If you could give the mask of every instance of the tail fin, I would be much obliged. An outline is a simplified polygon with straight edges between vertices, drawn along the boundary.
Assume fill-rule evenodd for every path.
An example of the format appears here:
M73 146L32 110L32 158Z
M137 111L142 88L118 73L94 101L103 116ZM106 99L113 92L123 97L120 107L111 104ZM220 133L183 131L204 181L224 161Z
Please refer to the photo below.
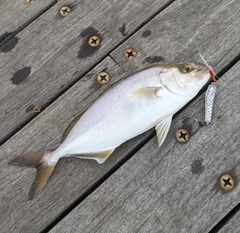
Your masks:
M24 155L19 156L15 158L8 163L9 165L25 167L33 167L37 169L36 175L30 190L28 200L32 200L40 194L40 193L44 188L54 169L56 164L53 164L49 165L45 159L45 161L42 159L46 153L47 152L31 152Z

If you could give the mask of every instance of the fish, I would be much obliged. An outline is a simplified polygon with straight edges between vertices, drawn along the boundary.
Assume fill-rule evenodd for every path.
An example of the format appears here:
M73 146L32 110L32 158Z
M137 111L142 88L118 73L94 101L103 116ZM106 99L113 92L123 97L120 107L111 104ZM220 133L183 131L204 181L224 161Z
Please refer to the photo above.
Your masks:
M73 157L85 159L95 159L100 165L113 153L115 149L128 140L137 136L154 127L155 127L158 142L158 146L161 146L167 135L172 121L173 115L197 95L200 90L205 86L211 77L209 69L206 65L199 63L190 63L183 62L179 63L167 64L153 66L137 72L125 78L114 85L105 92L83 113L75 118L66 129L63 135L60 145L54 150L34 152L30 152L13 158L9 163L9 165L31 167L36 168L36 175L30 190L28 200L32 200L40 194L46 185L59 159L65 157Z

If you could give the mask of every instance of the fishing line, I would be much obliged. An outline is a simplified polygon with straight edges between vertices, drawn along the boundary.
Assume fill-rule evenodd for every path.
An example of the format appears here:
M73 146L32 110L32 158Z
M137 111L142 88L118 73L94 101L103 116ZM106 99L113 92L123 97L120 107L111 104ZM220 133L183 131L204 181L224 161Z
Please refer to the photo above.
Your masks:
M165 177L164 186L163 197L164 207L166 211L166 215L169 221L169 222L172 226L177 232L181 232L181 229L178 229L174 223L173 220L170 215L170 208L168 208L166 195L167 183L167 179L169 175L170 165L172 157L172 154L173 148L176 143L175 137L173 135L173 138L170 149L169 153L169 157L167 161L167 168ZM223 86L228 87L226 88L230 89L225 82L218 77L214 72L212 67L208 64L201 54L199 54L204 63L207 67L208 68L212 79L213 79L213 83L209 86L219 83L224 84ZM209 96L213 98L211 103L207 103L210 104L213 106L213 101L215 94L216 93L209 94ZM189 187L191 191L193 186L193 181L191 178ZM195 121L199 123L199 126L203 126L207 124L203 123L202 124L199 120L195 119ZM179 205L177 209L176 214L179 213L179 212L181 204L180 202ZM190 161L193 160L192 154L190 152ZM190 195L190 199L187 201L190 202L193 197L194 196ZM207 110L205 105L205 113L206 115ZM205 98L205 103L206 105L206 96ZM186 225L187 228L190 223ZM205 119L206 121L206 116ZM210 121L209 124L211 121L210 119Z
M230 89L226 83L221 79L220 78L220 77L215 74L212 67L208 64L201 54L199 54L200 57L204 63L208 68L211 76L215 84L216 83L221 82L219 83L224 84L223 86L228 88L229 89Z
M229 88L227 83L225 83L221 78L220 80L220 76L219 78L215 73L215 75L219 83L223 86L229 89L229 90L232 88Z
M213 69L206 61L200 53L199 54L200 58L202 59L204 63L209 69L210 70L214 71L213 70Z
M165 177L164 182L164 190L163 195L164 207L166 211L166 215L170 223L176 231L177 232L182 232L182 230L178 228L177 227L174 223L170 215L169 216L170 209L167 204L166 196L167 182L169 174L170 166L172 158L173 149L177 142L175 138L175 134L173 134L173 136L170 148L168 161L167 164L167 168ZM189 188L190 190L188 191L192 192L193 188L193 179L189 179L191 180L188 180ZM177 211L174 211L174 212L176 216L179 212L180 214L180 206L184 201L183 199L181 204L181 202L178 202L179 204L177 208ZM190 203L191 201L194 197L191 193L187 202ZM193 161L193 156L191 152L189 155L189 161ZM194 119L194 122L196 122L199 124L199 128L201 126L200 123L201 123L198 119ZM177 128L179 128L182 126L182 122L180 122ZM189 223L184 226L188 227L191 223L192 222L187 222ZM183 218L179 218L178 221L181 221L182 219ZM186 191L186 188L183 189ZM187 204L188 203L184 204L187 205ZM183 204L182 207L183 209ZM185 185L184 187L186 187ZM181 198L180 199L181 201Z
M172 154L172 152L174 145L175 141L176 143L175 138L173 134L173 138L170 151L167 167L165 179L164 185L164 189L163 198L164 204L166 211L167 219L168 217L169 221L174 228L175 228L177 232L180 232L175 225L170 216L168 212L169 209L168 208L166 201L166 195L167 183L167 179L170 167L170 163Z

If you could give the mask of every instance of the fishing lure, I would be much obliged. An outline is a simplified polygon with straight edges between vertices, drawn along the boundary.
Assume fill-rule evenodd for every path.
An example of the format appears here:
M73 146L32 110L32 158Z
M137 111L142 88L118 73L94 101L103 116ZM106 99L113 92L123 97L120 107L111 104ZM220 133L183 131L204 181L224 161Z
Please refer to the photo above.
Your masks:
M208 87L208 88L205 95L205 123L208 125L211 121L213 111L214 97L215 99L216 89L216 85L213 81Z
M211 77L213 81L208 87L208 88L205 95L205 123L208 125L211 121L213 110L214 101L216 93L216 85L218 81L218 79L215 73L214 72L212 67L208 65L208 64L205 60L201 54L199 54L205 65L209 68L209 72Z

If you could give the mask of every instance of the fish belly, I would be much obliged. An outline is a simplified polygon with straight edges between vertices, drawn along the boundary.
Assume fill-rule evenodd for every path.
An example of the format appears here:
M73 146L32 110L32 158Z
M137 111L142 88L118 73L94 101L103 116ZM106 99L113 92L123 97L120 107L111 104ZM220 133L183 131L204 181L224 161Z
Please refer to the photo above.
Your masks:
M168 105L166 101L169 103L169 97L159 99L157 98L153 100L143 100L131 99L127 95L126 98L122 98L117 101L106 114L103 114L101 118L95 124L90 127L83 133L75 139L70 142L63 143L61 152L65 155L68 154L94 153L107 150L114 149L126 141L142 133L151 127L154 127L158 120L165 116L172 115L174 110L172 104ZM85 125L83 124L78 127L79 132L84 129Z

